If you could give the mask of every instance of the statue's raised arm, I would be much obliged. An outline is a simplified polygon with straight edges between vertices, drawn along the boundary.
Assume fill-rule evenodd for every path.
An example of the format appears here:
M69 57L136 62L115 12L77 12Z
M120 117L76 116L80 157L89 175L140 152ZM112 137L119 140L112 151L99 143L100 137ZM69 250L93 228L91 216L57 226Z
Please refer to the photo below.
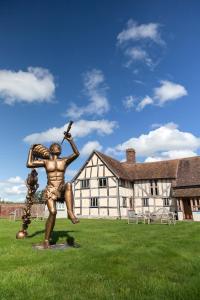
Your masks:
M66 164L67 166L79 156L80 154L75 143L74 142L74 141L70 133L66 133L68 134L65 134L64 139L68 141L71 146L72 150L73 150L73 154L67 157L66 158Z

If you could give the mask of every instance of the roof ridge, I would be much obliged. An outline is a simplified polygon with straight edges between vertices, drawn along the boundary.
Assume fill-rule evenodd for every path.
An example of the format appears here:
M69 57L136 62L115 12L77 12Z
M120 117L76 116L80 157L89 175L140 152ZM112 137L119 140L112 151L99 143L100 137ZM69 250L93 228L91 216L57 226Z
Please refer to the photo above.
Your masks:
M122 163L118 160L114 158L99 151L95 150L93 151L97 153L100 155L106 156L106 157L115 161L116 161L116 162L121 164Z

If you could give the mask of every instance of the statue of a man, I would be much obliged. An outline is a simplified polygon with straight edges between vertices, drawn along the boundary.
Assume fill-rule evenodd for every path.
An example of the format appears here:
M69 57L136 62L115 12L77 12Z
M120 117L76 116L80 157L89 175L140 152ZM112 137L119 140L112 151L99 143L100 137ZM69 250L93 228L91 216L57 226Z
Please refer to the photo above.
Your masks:
M73 200L72 183L64 183L64 176L67 166L79 156L79 152L76 146L70 133L65 133L64 139L66 139L70 144L74 153L70 156L60 158L61 150L61 145L57 143L52 144L49 149L50 154L48 158L36 158L34 154L34 148L37 148L37 146L44 147L41 145L33 145L30 149L28 157L27 166L29 168L33 168L44 167L46 171L47 177L47 185L44 192L44 198L46 202L49 212L49 216L46 222L45 233L44 247L47 248L50 246L50 237L54 227L57 213L56 206L56 201L66 202L68 217L74 224L79 222L73 212Z

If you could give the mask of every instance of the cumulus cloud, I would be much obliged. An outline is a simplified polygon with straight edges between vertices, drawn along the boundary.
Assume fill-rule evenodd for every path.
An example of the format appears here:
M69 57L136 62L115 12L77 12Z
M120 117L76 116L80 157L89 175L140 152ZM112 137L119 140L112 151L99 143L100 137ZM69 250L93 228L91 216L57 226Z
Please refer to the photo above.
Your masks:
M129 110L134 107L134 104L136 100L136 98L131 95L128 96L124 98L126 99L123 100L123 104L126 109Z
M155 88L154 91L154 99L156 99L159 105L163 105L165 102L169 101L173 101L177 99L187 95L188 94L187 91L184 86L183 86L179 84L175 83L166 80L162 80L161 83L160 87Z
M125 43L129 41L147 40L151 40L157 43L163 43L163 42L160 35L160 24L156 23L140 24L140 25L135 22L132 19L128 21L127 26L123 31L118 34L117 39L119 44L121 44Z
M71 130L73 137L76 137L81 138L86 136L92 133L96 133L100 135L108 135L112 133L117 126L117 123L114 121L103 120L105 119L101 120L97 120L93 121L85 120L80 120L74 123ZM32 144L38 143L53 142L61 142L63 137L63 132L67 130L68 124L68 123L64 125L65 126L51 128L45 131L38 133L33 133L27 136L23 139L25 143Z
M86 72L83 77L84 77L84 91L89 100L88 104L84 106L78 106L77 104L73 103L72 102L70 106L66 113L67 116L73 119L77 119L84 115L102 115L108 111L109 109L109 101L108 101L106 93L107 87L105 84L105 79L104 75L101 70L93 69L93 70Z
M137 157L145 157L149 161L153 159L170 159L180 157L197 155L197 151L200 147L200 137L198 137L189 132L185 132L180 130L176 124L172 123L168 123L157 128L153 130L146 134L142 134L138 137L133 137L126 141L121 144L118 144L116 147L107 149L107 153L111 153L115 155L122 155L127 148L132 148L136 149Z
M26 71L18 70L20 71L0 70L0 98L2 98L3 102L10 105L19 102L33 103L34 102L47 102L51 101L54 95L55 89L55 85L53 76L47 69L36 67L38 68L29 67Z
M154 88L152 97L147 96L143 99L141 100L137 106L136 110L140 111L144 109L147 105L152 105L163 106L166 102L173 101L174 101L187 95L188 93L186 89L183 85L172 82L170 81L164 80L160 82L160 86L155 88Z
M17 177L11 177L5 180L1 180L0 183L0 198L2 199L9 200L13 200L11 201L18 200L19 202L19 197L25 200L25 197L27 190L25 183L25 181L19 176L15 176Z
M154 103L153 99L151 98L147 95L147 96L142 99L137 106L136 110L139 111L143 110L145 106L150 105Z
M146 158L145 161L146 162L163 161L161 160L175 159L179 158L192 157L197 155L197 153L193 151L189 150L173 150L171 151L162 152L161 151L160 156L151 156Z
M86 143L83 147L80 152L82 156L89 156L92 152L92 151L96 150L98 151L102 151L103 148L101 144L97 141L90 141Z

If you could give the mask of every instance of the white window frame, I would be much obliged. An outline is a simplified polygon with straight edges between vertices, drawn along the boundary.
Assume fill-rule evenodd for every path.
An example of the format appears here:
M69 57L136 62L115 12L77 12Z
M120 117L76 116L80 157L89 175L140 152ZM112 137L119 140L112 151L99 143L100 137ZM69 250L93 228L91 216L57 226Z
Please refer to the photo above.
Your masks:
M80 180L81 185L81 189L86 189L90 188L90 180L88 179L84 179Z
M98 179L98 184L99 182L98 186L99 184L99 188L104 188L108 186L108 181L106 177L102 177ZM101 186L100 182L104 182L105 179L105 186L104 184L102 185Z
M142 203L143 207L149 207L149 198L145 197L146 198L142 198Z
M127 208L127 197L122 197L122 206L123 208Z
M169 207L170 205L170 198L169 197L165 197L164 199L163 197L163 207Z
M98 197L91 197L90 200L90 207L93 208L98 208L99 204L99 202L98 204L99 200Z

